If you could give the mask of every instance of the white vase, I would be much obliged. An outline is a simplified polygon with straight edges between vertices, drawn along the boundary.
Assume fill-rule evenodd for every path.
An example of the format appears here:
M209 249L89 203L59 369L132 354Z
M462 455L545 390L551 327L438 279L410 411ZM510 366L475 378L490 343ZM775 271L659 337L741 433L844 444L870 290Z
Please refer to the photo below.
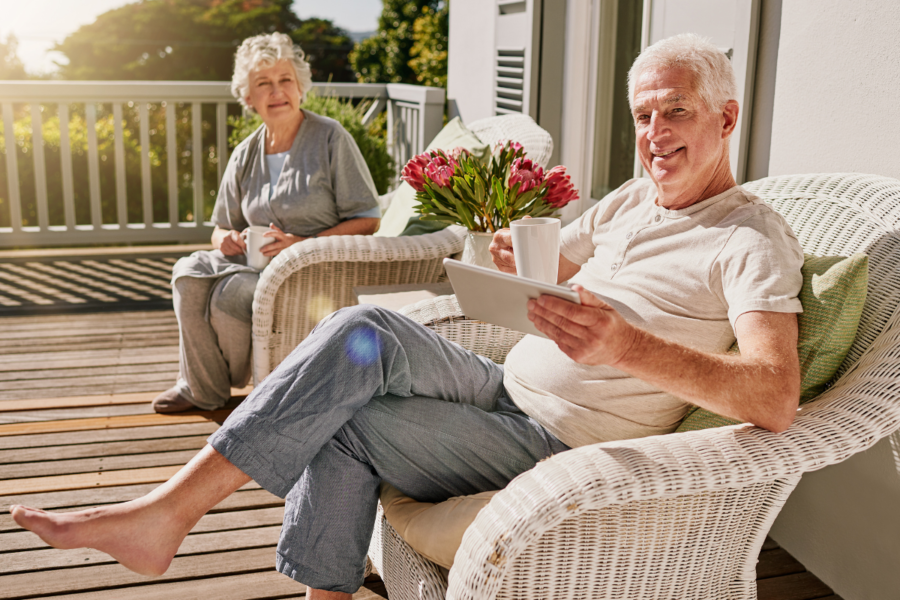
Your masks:
M466 236L464 248L461 260L462 262L495 270L498 270L492 259L489 249L493 234L489 232L484 232L468 231Z

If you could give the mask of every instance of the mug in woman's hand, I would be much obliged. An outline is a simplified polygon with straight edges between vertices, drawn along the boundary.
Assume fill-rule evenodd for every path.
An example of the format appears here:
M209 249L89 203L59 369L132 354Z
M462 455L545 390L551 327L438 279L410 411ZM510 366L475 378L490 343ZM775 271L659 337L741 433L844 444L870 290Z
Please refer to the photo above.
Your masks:
M275 241L275 237L264 237L264 234L272 230L268 227L264 226L250 226L241 233L246 245L245 255L247 256L247 264L252 267L258 270L263 270L269 263L272 258L262 254L262 247Z

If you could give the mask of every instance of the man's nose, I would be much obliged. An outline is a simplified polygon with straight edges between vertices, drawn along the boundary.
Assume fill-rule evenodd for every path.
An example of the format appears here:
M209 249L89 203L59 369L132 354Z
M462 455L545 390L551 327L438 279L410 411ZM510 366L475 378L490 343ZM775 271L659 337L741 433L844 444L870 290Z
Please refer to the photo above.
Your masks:
M669 133L668 125L665 119L658 113L655 112L651 114L650 121L647 131L647 135L649 140L660 139Z

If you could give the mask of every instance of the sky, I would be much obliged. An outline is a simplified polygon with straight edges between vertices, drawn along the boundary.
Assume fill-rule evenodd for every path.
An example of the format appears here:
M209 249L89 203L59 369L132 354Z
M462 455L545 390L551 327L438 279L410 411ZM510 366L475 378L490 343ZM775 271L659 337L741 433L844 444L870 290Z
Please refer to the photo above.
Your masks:
M14 33L19 41L18 54L29 73L47 73L55 70L53 59L59 59L61 55L48 52L49 48L83 25L93 22L97 16L111 9L130 3L135 0L0 0L0 35L5 40L8 33ZM302 18L316 17L330 19L338 26L350 31L371 31L377 29L377 20L382 8L382 0L294 0L293 10Z

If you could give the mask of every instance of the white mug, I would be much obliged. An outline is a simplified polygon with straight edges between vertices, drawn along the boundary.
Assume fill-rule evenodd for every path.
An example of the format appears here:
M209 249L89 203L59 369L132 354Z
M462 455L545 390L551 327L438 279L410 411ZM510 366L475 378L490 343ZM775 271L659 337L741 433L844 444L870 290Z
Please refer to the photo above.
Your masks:
M245 253L247 257L247 264L257 270L263 270L269 263L271 258L262 254L261 250L263 246L267 245L275 241L275 237L263 237L264 234L272 230L266 226L251 226L244 230L241 234L246 246Z
M558 276L559 253L560 220L555 218L531 218L512 221L510 225L516 269L519 276L549 283L556 284Z

